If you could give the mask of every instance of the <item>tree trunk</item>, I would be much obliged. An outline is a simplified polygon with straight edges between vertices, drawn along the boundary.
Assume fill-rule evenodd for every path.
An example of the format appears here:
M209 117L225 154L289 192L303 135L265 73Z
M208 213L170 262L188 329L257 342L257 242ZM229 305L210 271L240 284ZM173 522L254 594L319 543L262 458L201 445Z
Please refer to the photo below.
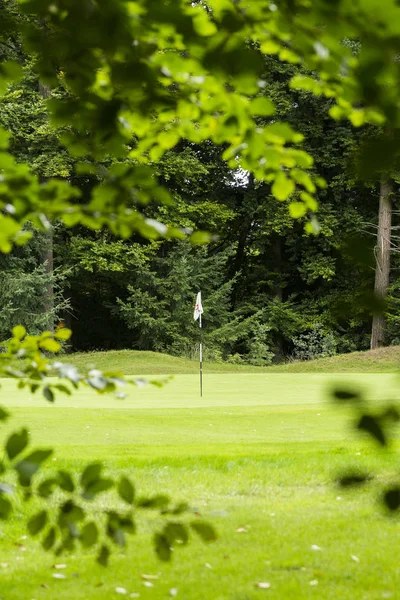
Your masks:
M52 280L53 274L53 265L54 261L53 250L53 230L51 226L50 228L43 237L43 249L41 253L42 264L43 264L48 280L44 293L44 309L47 315L46 330L49 331L54 331L54 292Z
M252 222L254 215L254 210L244 210L245 201L248 193L253 193L255 188L255 176L251 173L248 180L247 189L243 193L241 200L240 207L238 211L239 215L239 222L238 227L239 233L237 242L237 246L233 263L233 274L235 275L243 270L244 263L245 263L246 252L249 242L249 238L252 228ZM236 283L233 288L231 298L233 307L235 308L240 297L241 291Z
M283 239L279 233L273 233L271 242L272 246L270 250L270 256L273 260L272 270L275 274L276 280L272 291L274 302L281 304L283 301L282 273L283 257ZM283 361L285 357L284 338L280 331L273 332L273 344L274 342L273 350L275 354L273 361L275 363L279 363Z
M44 294L44 307L48 317L46 325L46 330L50 331L54 331L54 292L52 280L53 276L54 257L53 254L53 229L51 225L44 237L44 245L42 253L42 262L48 277L48 282ZM39 81L39 93L43 99L48 99L52 93L50 87Z
M376 254L375 284L374 291L376 297L382 299L386 298L389 284L390 268L391 234L392 200L393 184L387 177L383 177L380 186L379 212L378 223L377 242L375 250ZM383 346L385 343L385 332L386 326L385 319L383 314L374 314L372 324L371 345L371 349Z
M39 81L39 92L41 96L43 99L47 99L50 98L51 94L51 88L48 86Z

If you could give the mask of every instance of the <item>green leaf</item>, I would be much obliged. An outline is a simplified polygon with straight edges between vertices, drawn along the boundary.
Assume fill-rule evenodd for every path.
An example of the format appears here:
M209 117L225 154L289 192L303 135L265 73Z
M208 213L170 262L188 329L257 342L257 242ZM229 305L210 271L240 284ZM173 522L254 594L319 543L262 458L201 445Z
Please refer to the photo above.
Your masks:
M322 92L321 85L318 81L315 80L311 77L303 75L295 75L290 82L290 87L293 89L300 89L313 92L316 96Z
M187 527L181 523L175 522L176 523L171 522L166 525L164 529L163 533L169 542L170 546L173 546L176 541L177 541L185 545L187 544L189 539L189 535Z
M101 463L96 462L91 464L86 467L81 476L80 483L84 489L90 484L95 481L97 481L100 477L102 467Z
M58 477L58 481L60 488L66 491L71 493L74 492L75 486L73 480L71 476L68 472L63 471L59 471L57 477Z
M11 460L23 451L27 446L29 442L29 437L27 429L23 428L19 433L15 433L11 435L8 439L5 447L8 458Z
M38 488L38 495L44 498L48 498L52 494L54 487L57 482L57 480L53 478L51 478L44 481L40 484Z
M266 139L274 143L282 144L286 142L300 142L304 139L302 135L294 131L292 127L287 123L275 122L265 127L264 132Z
M294 52L288 48L283 48L279 53L279 60L284 61L295 64L301 62L301 60L299 56Z
M26 336L26 328L21 325L16 325L12 330L12 336L20 341Z
M203 8L202 7L200 12L193 19L193 26L197 34L203 37L208 37L213 35L217 33L217 27L209 19Z
M258 97L251 101L250 106L250 114L257 116L269 116L273 115L275 111L275 107L273 103L270 99L263 97Z
M69 340L72 334L72 331L69 329L65 328L61 328L57 330L54 335L54 338L60 340L65 341Z
M134 534L136 531L136 525L132 518L130 517L121 517L120 520L120 526L122 530L130 534Z
M279 52L281 48L279 44L274 41L270 39L269 39L262 42L260 48L262 53L265 54L275 54Z
M308 173L298 168L293 168L290 172L291 177L298 183L304 187L310 194L315 193L316 189L316 186Z
M338 482L340 486L345 488L349 487L353 487L360 486L367 482L372 478L367 474L362 474L357 472L355 473L350 473L343 476L339 478Z
M110 528L107 532L108 536L111 538L114 543L122 548L126 547L126 542L125 535L122 529L120 528L114 529Z
M159 495L151 498L145 498L141 499L137 502L137 506L141 508L155 509L167 507L170 501L168 496L163 495Z
M393 488L385 492L384 497L384 502L389 510L393 511L397 510L400 506L400 488L398 487L393 487Z
M9 516L12 510L12 506L9 500L0 495L0 519L6 520Z
M80 537L83 546L87 548L93 546L97 543L99 535L97 525L93 522L88 522L83 528Z
M326 180L321 177L316 177L315 180L316 183L318 187L319 187L322 189L326 189L327 185Z
M76 523L84 519L85 514L82 508L76 504L72 500L68 500L67 502L63 504L60 508L59 518L60 524L64 525L70 523Z
M166 150L173 148L179 141L180 137L177 132L173 131L164 131L159 134L159 135L157 139L161 147Z
M76 532L71 533L69 530L65 535L62 541L62 544L56 549L55 553L57 557L65 551L69 552L73 552L75 550L75 546Z
M128 478L122 477L119 483L118 488L118 493L121 498L126 502L131 505L134 503L134 499L135 493L134 487Z
M290 179L281 171L277 175L275 179L274 183L272 187L272 193L278 200L283 201L287 199L295 190L295 186L294 182Z
M315 212L318 210L318 203L316 199L308 193L306 192L301 192L300 195L301 200L302 200L305 205L310 211Z
M190 527L199 535L204 542L214 542L217 538L216 532L212 526L206 522L202 521L197 521L190 523Z
M171 514L176 515L178 515L188 511L189 507L188 503L184 502L180 502L172 511L171 509Z
M0 422L3 421L7 420L9 417L9 413L1 407L0 408Z
M43 539L42 544L43 549L47 551L51 549L53 547L56 540L56 531L55 527L51 527L46 535Z
M197 231L192 234L191 234L189 238L190 242L197 245L201 245L210 243L212 241L212 237L210 233L203 231Z
M165 535L157 532L154 536L154 540L155 550L157 555L160 560L165 561L170 561L172 552L170 547L169 542Z
M400 420L400 413L398 409L394 406L392 405L390 406L389 406L383 411L382 418L390 421L394 423L398 423Z
M107 534L112 540L115 543L121 547L124 547L126 544L124 531L121 525L121 520L118 514L112 511L108 516L107 531L106 529Z
M354 110L350 113L349 118L351 122L354 127L361 127L365 122L365 115L364 111L360 109L355 109L357 110Z
M338 388L333 390L332 394L334 399L340 401L348 402L349 401L359 401L361 398L360 392L342 388Z
M72 394L72 392L66 385L62 384L55 384L53 387L59 391L67 395L67 396L71 396Z
M54 402L54 394L50 387L46 386L43 389L43 395L46 399L47 400L52 403Z
M35 535L39 533L45 526L48 518L47 511L43 510L29 520L27 526L28 526L28 530L31 535Z
M333 119L338 120L342 119L342 118L346 117L347 113L348 112L344 109L336 105L329 109L329 114Z
M109 559L111 553L109 548L106 545L102 545L100 552L97 558L97 562L102 566L106 567L108 565Z
M41 340L39 343L40 348L51 353L58 353L61 348L61 344L52 338L48 338Z
M371 415L363 415L358 423L357 428L368 433L377 441L384 447L387 443L386 437L384 432L377 419Z
M302 202L291 202L289 205L289 213L292 218L297 219L302 217L307 213L307 209L306 205Z
M82 497L88 500L92 500L96 495L102 492L106 491L110 489L114 486L114 481L110 479L98 479L91 482L86 485L82 494Z
M33 452L22 460L15 466L15 470L18 472L20 484L25 487L30 486L32 476L35 475L40 468L42 463L53 454L53 450L38 450Z

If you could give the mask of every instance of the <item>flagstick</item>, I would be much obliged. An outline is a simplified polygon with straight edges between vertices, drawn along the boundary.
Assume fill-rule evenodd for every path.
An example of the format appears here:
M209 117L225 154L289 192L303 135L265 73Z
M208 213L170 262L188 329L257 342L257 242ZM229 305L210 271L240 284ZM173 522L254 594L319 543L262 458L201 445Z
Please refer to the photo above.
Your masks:
M202 397L203 387L203 370L202 349L202 319L201 312L199 316L200 336L200 348L199 352L200 364L200 397Z

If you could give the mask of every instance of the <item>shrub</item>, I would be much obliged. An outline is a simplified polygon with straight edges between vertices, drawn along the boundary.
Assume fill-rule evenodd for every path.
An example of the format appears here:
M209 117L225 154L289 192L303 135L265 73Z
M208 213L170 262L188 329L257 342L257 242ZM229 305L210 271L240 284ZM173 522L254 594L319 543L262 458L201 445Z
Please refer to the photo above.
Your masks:
M326 331L321 323L316 323L310 330L293 338L294 349L293 354L294 358L301 360L310 360L318 358L323 358L335 355L337 350L337 341L333 331Z

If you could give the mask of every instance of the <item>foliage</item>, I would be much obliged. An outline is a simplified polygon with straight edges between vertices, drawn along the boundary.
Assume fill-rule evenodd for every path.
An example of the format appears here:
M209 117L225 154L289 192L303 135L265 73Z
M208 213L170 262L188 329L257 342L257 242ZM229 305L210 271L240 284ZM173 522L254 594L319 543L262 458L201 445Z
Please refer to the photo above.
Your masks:
M332 356L336 353L337 341L331 332L325 332L321 323L316 323L310 331L302 334L293 338L294 352L293 354L296 359L303 360L312 360L318 358L324 358Z
M57 268L50 274L42 260L42 251L46 241L43 234L37 232L27 245L16 249L8 255L0 255L0 339L5 339L14 326L21 324L33 334L36 335L46 329L50 317L53 322L61 322L64 311L70 308L68 301L63 295L63 290L66 273ZM53 292L53 302L50 310L46 300L46 291L50 284Z
M247 338L247 342L249 347L248 352L245 358L245 362L251 365L258 366L265 366L271 364L274 354L270 349L268 342L268 334L270 330L269 326L259 321L255 321L250 328L248 337Z
M400 329L399 308L400 302L399 293L400 283L398 279L395 279L389 289L386 317L387 321L387 334L389 343L396 345L400 345Z
M153 226L152 236L166 233L165 224L175 235L197 228L220 234L221 239L214 251L230 252L224 282L234 281L231 294L233 308L253 315L267 303L269 314L279 313L275 300L276 295L290 308L292 328L286 327L285 318L266 320L271 329L268 345L280 360L292 352L292 339L323 314L329 313L329 328L343 339L341 350L361 348L368 344L369 314L356 319L338 316L337 303L360 285L360 275L342 261L344 237L360 230L364 221L373 221L375 208L371 204L371 191L359 190L349 166L360 135L348 122L334 123L329 116L333 101L310 93L291 84L291 80L315 74L313 59L325 69L327 63L311 52L312 72L307 58L298 63L287 62L288 53L278 53L279 40L273 24L277 16L260 11L270 26L275 45L264 43L261 56L253 47L263 85L257 92L257 102L266 98L275 105L275 115L253 115L258 126L267 127L278 120L287 123L303 136L302 148L314 159L313 175L322 174L328 182L328 186L315 192L319 199L319 239L302 236L302 227L308 224L299 206L289 209L303 224L298 227L288 212L286 202L278 205L271 196L276 188L268 178L257 176L255 184L240 177L241 156L226 164L226 143L220 148L209 139L192 141L187 135L155 160L146 154L139 159L146 162L154 184L161 185L175 205L140 205L148 235ZM106 186L110 193L103 190L109 206L113 196L112 187L128 177L129 170L138 168L138 156L128 156L137 147L137 139L146 137L148 130L131 135L121 155L73 156L77 144L87 145L91 124L86 124L85 134L79 134L66 118L57 130L49 126L47 104L38 92L38 67L30 57L24 64L24 79L9 88L2 103L1 120L12 133L10 149L19 162L27 161L40 179L58 173L68 180L80 195L79 210ZM130 244L120 243L103 232L96 237L83 228L77 236L58 229L55 239L55 264L67 270L64 291L71 306L75 348L138 347L134 329L126 331L125 320L115 308L115 298L127 302L130 275L117 274L113 252L127 252L126 263L132 259ZM172 111L162 108L168 97L173 106L189 101L193 109L193 100L181 81L174 88L159 81L164 100L158 98L159 89L155 85L146 92L156 95L162 115ZM66 69L53 80L52 96L57 106L71 106L74 100L66 81ZM103 90L124 96L124 110L133 105L132 90L121 90L105 78L89 93L99 95L107 106L111 100ZM53 27L66 28L60 16L44 12L49 27L35 31L35 43L55 44L55 38L47 39ZM229 350L218 342L207 348L215 357L237 352L246 357L248 351L241 342ZM240 7L228 9L228 3L219 14L222 29L232 26L225 21L230 10L239 24L244 22ZM183 9L177 7L154 20L161 28ZM137 18L144 29L155 8L146 6ZM81 40L87 56L93 54L92 41ZM156 127L176 129L176 123L168 124L162 117ZM93 276L80 268L88 261L93 263ZM286 39L283 46L298 44L297 33L292 31L293 40ZM308 199L310 206L309 218L315 223L314 212L318 207ZM282 5L278 23L283 26L287 9ZM100 221L87 217L86 225L100 227L101 217ZM191 81L187 85L201 93L202 84ZM218 43L211 37L202 37L202 43ZM172 244L166 243L162 252L166 257ZM170 52L163 52L164 61L173 60ZM65 136L70 140L70 151L64 146ZM163 79L158 62L154 72ZM157 343L169 348L168 338ZM187 32L187 44L192 44L191 32ZM155 276L161 277L162 269L156 267ZM87 307L93 303L97 310L88 312ZM349 45L339 49L347 56ZM237 95L242 97L244 92L238 85ZM252 28L253 13L246 26ZM141 105L138 115L149 109ZM95 265L96 259L101 268L101 276ZM116 14L125 9L117 4ZM260 35L255 25L252 35ZM82 89L83 81L73 83ZM215 126L225 127L223 119ZM175 70L170 79L179 78ZM120 190L122 203L126 191ZM213 62L217 70L220 58ZM107 54L106 62L115 60ZM89 325L93 333L88 340ZM181 21L177 29L186 27ZM204 104L202 95L197 104ZM184 97L178 99L177 89ZM223 72L230 66L224 63ZM107 254L109 267L104 261Z
M232 344L243 332L246 321L239 315L231 312L230 297L233 281L224 282L225 266L227 258L225 253L213 254L212 249L193 248L186 244L178 243L171 248L155 245L147 249L147 261L141 265L135 264L134 278L128 286L128 295L125 301L117 298L118 308L114 311L119 313L129 328L133 329L136 349L166 351L172 354L193 356L198 344L198 324L192 320L192 303L193 289L201 289L205 298L204 305L207 315L204 327L204 337L207 356L211 357L213 352L227 355Z
M332 398L336 403L350 406L355 414L355 428L374 442L388 453L393 442L393 432L400 419L400 414L396 406L388 403L377 410L368 405L362 392L346 387L338 387L332 391ZM385 483L380 482L379 500L393 513L400 509L400 485L397 473L385 478ZM376 478L369 471L349 470L339 477L338 484L344 488L361 487L367 485Z

